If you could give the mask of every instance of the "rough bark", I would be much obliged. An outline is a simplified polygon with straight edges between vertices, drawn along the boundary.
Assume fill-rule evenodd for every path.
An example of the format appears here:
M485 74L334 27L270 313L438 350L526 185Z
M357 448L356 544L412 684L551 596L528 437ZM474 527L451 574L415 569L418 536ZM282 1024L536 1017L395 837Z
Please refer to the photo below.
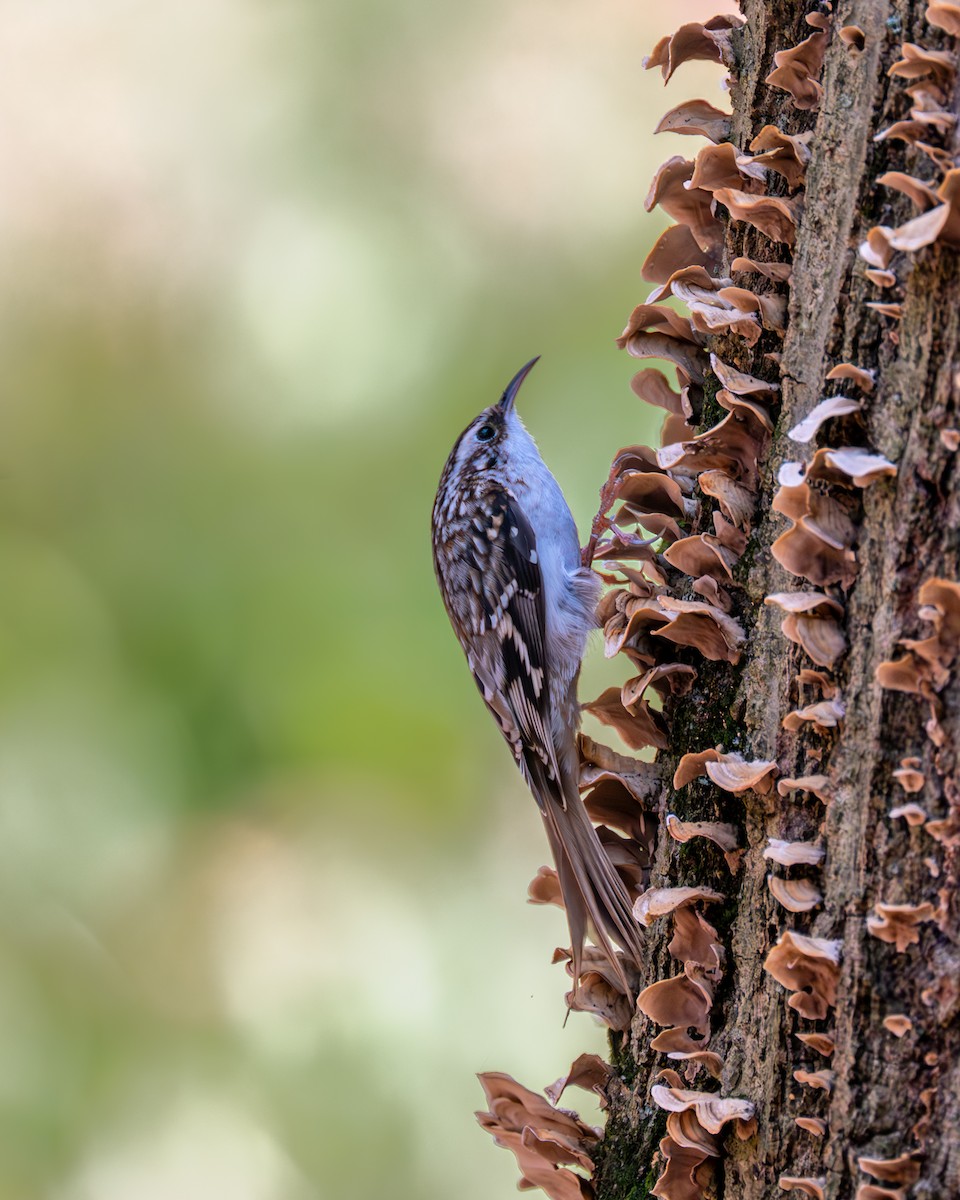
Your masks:
M740 664L701 663L692 693L665 704L671 751L659 756L668 779L682 753L715 747L777 762L781 777L821 772L832 780L829 805L803 793L733 796L702 780L661 796L660 813L736 823L747 851L736 875L711 843L658 839L652 886L708 885L729 898L708 911L726 949L725 974L713 1007L711 1048L723 1058L721 1094L747 1098L756 1106L757 1132L741 1141L726 1127L712 1187L718 1195L747 1200L776 1196L780 1176L821 1177L828 1200L851 1200L870 1178L857 1168L857 1157L890 1158L916 1152L921 1172L910 1196L960 1197L960 924L957 897L958 850L887 814L896 805L914 799L940 819L959 803L955 748L960 737L960 678L939 693L946 744L938 752L924 727L930 711L919 697L882 689L874 679L879 663L897 657L899 640L929 633L918 617L918 589L931 576L960 581L960 506L956 455L940 437L941 430L960 427L960 250L938 244L897 260L900 287L881 295L865 277L856 248L872 225L898 226L915 214L905 195L877 186L877 174L894 169L932 176L920 152L899 142L873 142L876 132L905 115L904 81L886 75L905 41L956 52L956 41L929 25L917 0L839 0L821 76L824 95L817 111L797 111L787 94L764 84L776 51L795 45L811 32L803 19L812 6L745 0L745 27L735 34L734 143L744 148L763 125L815 131L793 259L788 328L782 342L767 332L751 350L734 336L711 339L711 348L741 370L777 379L769 354L780 352L781 405L763 466L757 520L736 571L735 612L748 634ZM857 530L857 576L844 598L849 649L832 672L847 707L839 730L786 732L781 720L798 702L797 672L813 664L779 632L781 614L763 603L765 595L798 588L769 551L787 523L771 509L780 464L804 455L785 433L823 396L826 371L840 361L876 371L877 387L865 401L865 421L848 433L897 464L898 476L850 493ZM612 1034L613 1062L628 1089L614 1089L595 1179L599 1200L645 1197L660 1173L665 1114L650 1100L650 1087L670 1061L648 1045L659 1029L641 1013L628 1034ZM843 942L837 1005L824 1021L808 1022L787 1006L787 991L764 970L764 959L785 928ZM824 902L811 913L785 914L768 891L767 839L818 840L827 854L818 878ZM919 926L919 941L902 952L869 934L866 921L876 903L922 903L940 905L940 919ZM724 265L740 254L767 260L785 257L784 250L741 221L728 223ZM640 987L678 973L668 952L670 922L651 926ZM908 755L922 759L924 790L908 797L891 774ZM829 1030L837 1043L829 1061L798 1042L795 1032ZM814 1090L793 1080L795 1069L835 1071L833 1091ZM866 302L903 296L900 323L866 308ZM856 23L865 33L864 51L852 54L834 32ZM899 1040L881 1025L889 1013L909 1013L914 1028ZM794 1123L803 1114L825 1120L827 1135L817 1140ZM718 413L708 389L701 424L712 424ZM704 503L699 530L710 529Z

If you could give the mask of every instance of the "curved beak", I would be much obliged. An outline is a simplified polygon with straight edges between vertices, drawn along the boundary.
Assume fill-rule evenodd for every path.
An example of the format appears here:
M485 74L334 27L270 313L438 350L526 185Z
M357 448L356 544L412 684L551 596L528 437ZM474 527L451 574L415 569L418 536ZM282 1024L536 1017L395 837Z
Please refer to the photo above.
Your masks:
M506 415L512 410L516 397L525 378L539 360L541 356L537 355L522 367L513 378L505 390L498 404L498 408Z

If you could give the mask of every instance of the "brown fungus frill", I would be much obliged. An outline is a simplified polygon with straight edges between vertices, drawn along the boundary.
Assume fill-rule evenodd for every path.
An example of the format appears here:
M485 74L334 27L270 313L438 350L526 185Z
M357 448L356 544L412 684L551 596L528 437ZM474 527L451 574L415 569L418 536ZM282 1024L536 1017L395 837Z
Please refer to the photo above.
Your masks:
M792 866L800 864L809 865L820 865L825 857L825 850L820 846L812 842L792 841L769 838L763 853L764 858L785 866Z
M722 143L729 137L732 119L730 112L724 112L703 99L697 99L684 102L664 114L653 133L670 132L681 134L691 134L707 137L712 143Z
M934 625L932 636L920 640L904 639L901 643L907 650L901 658L883 662L876 668L875 679L883 688L917 694L934 703L936 693L943 689L951 677L953 665L960 651L960 584L935 577L924 582L918 590L919 616Z
M656 981L641 992L637 999L637 1009L658 1025L683 1030L692 1028L703 1038L709 1033L709 1015L713 1001L713 987L697 971L682 974ZM702 1048L705 1043L694 1043L693 1049Z
M808 723L821 730L837 727L845 716L845 706L839 698L835 698L819 701L788 713L782 720L782 727L787 731L796 732Z
M857 1164L860 1170L881 1182L911 1186L916 1183L920 1175L920 1163L913 1155L902 1155L894 1159L884 1159L868 1157L858 1157Z
M849 380L861 391L869 395L875 390L876 382L876 375L874 370L859 367L849 363L841 363L834 366L826 375L827 381L844 380Z
M952 36L960 38L960 4L950 3L935 3L928 6L925 13L926 19L930 24L945 31Z
M753 1120L755 1109L751 1102L744 1099L722 1097L718 1094L687 1090L675 1085L656 1084L651 1087L651 1096L659 1107L669 1112L680 1112L692 1108L700 1125L710 1133L719 1134L726 1123L733 1121L745 1123ZM677 1078L674 1072L664 1071L661 1076Z
M811 881L806 879L785 880L773 875L767 875L767 881L770 892L782 907L792 912L807 912L818 906L823 901L823 895Z
M790 592L786 593L775 593L765 597L765 604L778 606L787 614L781 624L781 630L789 639L802 647L818 666L831 667L846 650L847 642L839 623L844 614L844 608L838 601L820 592Z
M878 939L895 945L897 952L902 954L910 945L919 943L920 937L918 925L935 919L936 911L931 903L925 902L918 905L892 905L879 902L874 905L876 915L867 917L866 922L868 932Z
M722 227L713 210L711 193L692 184L695 163L680 156L674 156L664 162L658 169L651 183L644 207L649 212L657 205L674 220L688 227L701 250L708 251L718 247L722 240Z
M807 16L807 22L814 27L814 32L797 46L776 52L774 56L775 69L766 77L765 82L769 85L789 92L796 107L803 110L818 109L823 92L819 79L828 40L827 34L822 26L825 22L819 14L814 13Z
M488 1103L488 1111L475 1113L480 1126L492 1135L496 1144L514 1152L521 1174L519 1188L524 1189L540 1187L551 1200L587 1200L595 1195L590 1181L568 1167L593 1171L592 1155L599 1142L599 1132L585 1124L574 1112L555 1107L541 1096L522 1086L510 1076L499 1072L486 1072L478 1075Z
M799 214L799 201L791 201L778 197L766 195L752 195L741 189L727 187L718 189L714 194L716 200L727 208L732 219L749 223L771 240L789 245L794 244Z
M836 1046L834 1038L827 1034L816 1032L810 1033L798 1033L794 1035L800 1041L824 1057L830 1058L835 1052Z
M777 944L771 949L764 963L764 969L792 992L787 1004L802 1016L812 1020L821 1020L836 1003L836 991L839 978L840 942L802 935L788 929L783 932Z
M544 1089L544 1093L552 1105L557 1106L567 1087L576 1086L591 1092L598 1097L601 1108L605 1108L607 1104L606 1090L613 1076L613 1071L610 1065L594 1053L583 1053L574 1061L566 1074Z
M783 132L776 126L767 124L750 142L750 150L754 153L753 162L765 166L783 176L789 188L795 189L803 185L807 166L811 158L810 142L813 136L812 131L790 135Z
M861 246L860 255L875 265L885 269L894 250L914 252L937 241L960 248L960 169L952 168L947 171L935 194L935 204L898 228L875 227L868 232L868 242ZM879 249L881 241L886 250Z
M820 774L789 778L783 778L778 781L777 788L779 795L784 796L794 791L805 791L814 795L825 805L829 803L833 797L831 785L829 777Z
M773 510L785 516L792 522L789 529L775 540L771 547L772 556L793 575L806 579L819 588L836 582L848 588L856 576L857 564L852 548L857 529L839 500L809 486L808 480L821 477L813 475L814 464L819 466L818 451L808 469L797 463L784 463L777 476L781 485L773 500Z
M820 401L809 414L788 431L788 435L792 440L802 444L808 443L813 440L821 426L828 420L861 411L862 407L860 401L844 396L833 396Z
M733 54L731 40L731 32L744 24L743 17L731 14L724 14L713 17L701 24L695 22L684 24L673 34L660 39L649 56L643 59L643 68L649 70L660 66L664 82L668 82L678 66L687 61L700 60L712 61L733 67Z
M674 778L674 788L680 788L699 776L706 775L719 787L726 791L737 793L751 789L761 795L768 795L773 785L773 778L777 772L776 762L763 760L747 761L738 753L727 754L713 749L706 751L686 754L681 757Z
M643 925L648 927L658 918L699 902L715 902L724 900L723 894L707 887L674 887L670 888L650 888L643 892L636 901L633 911L635 918Z
M783 1175L779 1177L778 1184L783 1191L798 1191L817 1200L825 1200L826 1177L800 1177Z
M824 1069L816 1071L807 1071L803 1069L795 1069L793 1075L795 1081L814 1090L832 1091L835 1084L836 1076L834 1071Z
M904 1014L891 1014L884 1018L882 1022L883 1027L899 1039L912 1029L913 1023L912 1019Z

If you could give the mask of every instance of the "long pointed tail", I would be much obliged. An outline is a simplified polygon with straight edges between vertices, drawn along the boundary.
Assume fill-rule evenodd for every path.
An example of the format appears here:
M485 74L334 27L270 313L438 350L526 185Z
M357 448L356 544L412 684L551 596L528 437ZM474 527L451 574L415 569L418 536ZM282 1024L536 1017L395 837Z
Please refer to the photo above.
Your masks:
M566 909L572 944L574 981L580 978L584 940L589 920L601 948L608 957L628 995L632 995L632 990L614 946L619 945L631 957L639 962L644 950L640 928L634 917L625 884L611 862L592 824L575 787L564 788L564 804L551 796L540 807L553 853Z

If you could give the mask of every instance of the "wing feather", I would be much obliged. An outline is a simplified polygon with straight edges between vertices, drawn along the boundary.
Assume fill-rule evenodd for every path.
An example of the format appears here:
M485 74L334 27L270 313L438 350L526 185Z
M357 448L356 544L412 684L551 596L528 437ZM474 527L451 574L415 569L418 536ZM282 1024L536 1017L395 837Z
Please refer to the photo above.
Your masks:
M546 792L563 804L558 765L549 726L549 682L545 646L545 599L534 530L516 500L504 489L498 488L485 494L473 523L472 536L462 550L468 562L468 573L479 585L477 620L467 637L467 654L477 685L540 804Z

